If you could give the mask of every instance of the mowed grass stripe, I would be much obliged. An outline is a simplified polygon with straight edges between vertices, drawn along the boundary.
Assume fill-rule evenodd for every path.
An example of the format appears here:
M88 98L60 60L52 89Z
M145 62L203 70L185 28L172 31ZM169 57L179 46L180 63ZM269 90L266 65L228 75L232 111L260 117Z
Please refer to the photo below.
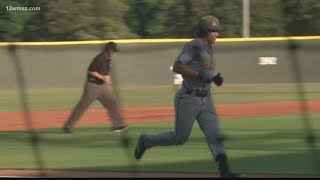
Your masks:
M261 102L293 101L299 100L299 97L294 84L227 84L222 87L213 86L212 92L214 101L217 104L223 103L224 104L240 103ZM51 110L72 109L79 100L82 94L82 89L56 89L52 90L48 89L39 89L35 90L28 90L28 97L30 110L34 111L37 110ZM122 88L119 93L121 98L119 102L122 107L140 106L172 106L174 98L175 92L174 88L164 87L161 86L157 88L146 87L144 88ZM16 91L0 91L0 112L12 112L21 111L19 95ZM305 86L306 93L305 96L307 100L320 100L320 83L310 83ZM102 106L99 102L95 101L90 107L95 108L101 108Z
M221 131L226 138L225 145L230 158L230 162L234 170L239 172L254 173L306 174L315 174L318 172L315 164L313 151L319 154L320 150L319 141L316 141L315 149L311 150L305 140L305 132L303 128L303 124L300 116L276 116L265 118L261 117L257 118L249 118L231 119L227 121L221 121ZM130 124L130 128L127 132L131 138L129 149L130 154L128 154L122 143L119 134L110 132L110 127L85 127L77 128L74 134L62 134L60 129L49 129L37 130L40 136L40 148L47 169L76 169L106 171L106 170L123 171L127 171L131 170L130 161L136 141L140 133L144 132L149 133L155 133L169 131L173 130L174 122L161 122L158 123ZM147 151L142 160L136 164L139 171L204 172L216 172L216 166L213 161L205 139L196 122L188 142L182 146L160 147L155 147ZM0 132L1 159L0 164L0 169L21 168L36 168L29 141L29 137L27 133L22 131L14 132ZM320 114L312 114L311 117L314 133L318 138L320 135Z

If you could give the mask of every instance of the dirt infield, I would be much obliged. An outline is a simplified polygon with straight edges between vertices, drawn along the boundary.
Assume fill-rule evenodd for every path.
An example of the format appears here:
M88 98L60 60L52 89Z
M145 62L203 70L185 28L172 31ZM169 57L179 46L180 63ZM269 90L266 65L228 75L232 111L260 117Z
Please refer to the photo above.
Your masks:
M275 115L298 114L300 113L300 103L293 101L288 102L277 102L255 103L231 104L220 104L216 106L217 111L221 119L235 118L240 117L272 116ZM161 121L172 121L174 118L174 108L169 106L162 106L160 107L129 107L121 109L124 118L127 123L158 122ZM35 129L48 128L60 128L70 114L71 110L53 110L49 111L34 111L30 112L34 130ZM83 115L77 123L76 126L101 125L111 124L106 110L101 108L95 109L89 108ZM26 125L25 125L22 112L0 112L0 116L1 122L0 131L26 130ZM320 101L308 101L309 112L320 112Z
M7 177L16 177L20 178L33 177L66 177L97 178L101 177L108 178L137 178L141 177L158 178L172 178L176 177L183 178L194 178L217 177L219 176L214 173L186 173L150 172L105 172L83 171L72 171L50 170L41 171L43 176L36 170L10 170L0 169L0 178ZM224 119L240 117L248 117L267 116L293 114L300 114L300 104L297 102L269 102L267 103L256 103L234 104L220 104L216 106L217 111L220 116L220 119ZM174 107L128 107L121 110L124 117L127 123L157 122L162 121L172 121L174 118ZM60 128L63 124L70 113L70 110L53 110L51 111L34 111L30 113L33 123L33 128L37 129L46 128ZM0 118L1 122L0 131L26 130L22 112L0 112ZM100 125L110 124L109 117L105 110L101 108L102 109L89 109L86 111L78 122L77 126ZM255 174L241 174L241 177L304 177L306 176L288 175ZM307 105L308 105L309 112L320 112L320 101L308 101Z

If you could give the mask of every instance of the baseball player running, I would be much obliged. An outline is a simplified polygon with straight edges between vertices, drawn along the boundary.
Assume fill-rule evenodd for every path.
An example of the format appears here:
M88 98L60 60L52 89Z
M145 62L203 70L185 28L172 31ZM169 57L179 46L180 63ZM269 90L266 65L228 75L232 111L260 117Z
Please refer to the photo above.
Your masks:
M181 52L176 59L173 67L173 71L183 75L183 83L181 89L176 93L174 102L175 112L175 126L174 131L155 134L140 134L134 153L134 155L137 160L141 158L147 149L157 146L167 146L184 144L187 140L191 132L193 124L196 118L203 133L205 134L208 145L215 161L217 162L219 171L221 177L234 177L238 176L231 172L223 145L221 141L219 129L219 119L212 101L210 92L211 86L211 82L214 82L217 86L221 86L223 82L223 78L219 74L215 75L213 73L216 62L214 57L215 53L212 46L215 42L219 34L220 26L219 20L213 16L204 16L198 21L197 32L198 38L186 43Z
M66 122L63 127L63 131L66 133L72 133L72 128L75 123L80 117L90 104L95 100L99 100L102 104L108 111L110 115L113 126L113 132L120 132L128 127L123 122L121 115L118 110L117 104L115 100L108 90L108 85L112 83L111 78L109 74L111 65L111 58L114 52L119 52L116 43L110 42L105 45L104 50L95 57L91 63L88 69L87 76L87 80L84 86L84 92L80 100L73 110L69 118Z

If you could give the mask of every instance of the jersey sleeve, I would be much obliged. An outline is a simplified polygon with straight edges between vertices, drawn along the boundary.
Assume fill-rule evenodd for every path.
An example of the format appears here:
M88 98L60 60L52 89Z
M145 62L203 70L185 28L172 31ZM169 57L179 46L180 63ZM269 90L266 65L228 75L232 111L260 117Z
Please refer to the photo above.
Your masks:
M189 43L185 45L181 52L176 59L176 61L178 61L182 63L182 64L186 64L190 62L192 60L193 56L193 54L194 48L192 44Z
M88 69L88 71L95 72L97 72L99 69L99 61L100 63L99 58L95 58L91 63Z

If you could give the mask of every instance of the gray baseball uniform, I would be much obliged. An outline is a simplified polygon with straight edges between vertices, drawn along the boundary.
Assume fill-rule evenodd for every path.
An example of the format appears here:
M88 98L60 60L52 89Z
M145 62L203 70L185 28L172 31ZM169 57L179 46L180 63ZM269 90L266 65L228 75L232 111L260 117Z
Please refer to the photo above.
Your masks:
M176 118L175 119L175 127L174 131L155 134L147 134L144 140L145 146L149 148L155 146L165 146L182 144L186 142L191 132L195 119L197 120L202 131L205 134L208 145L214 158L219 154L224 153L224 148L220 140L219 123L218 116L214 107L213 104L210 92L211 87L211 83L205 83L197 79L193 79L188 77L183 77L183 81L182 88L176 93L174 102ZM213 74L213 71L215 66L214 51L212 47L205 45L201 39L197 38L187 43L186 44L176 60L184 64L197 71L203 70L207 73Z

